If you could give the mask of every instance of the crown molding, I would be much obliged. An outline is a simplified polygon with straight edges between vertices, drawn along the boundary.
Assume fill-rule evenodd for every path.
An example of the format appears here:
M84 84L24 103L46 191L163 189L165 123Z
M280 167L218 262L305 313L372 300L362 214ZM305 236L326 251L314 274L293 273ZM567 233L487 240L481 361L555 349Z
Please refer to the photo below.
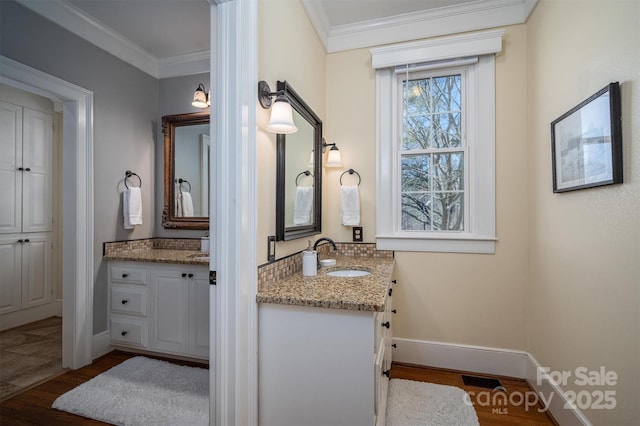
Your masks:
M66 0L16 0L21 4L36 13L57 24L78 36L157 79L205 72L209 72L209 52L205 51L168 58L159 59L126 38L114 30L98 21Z
M352 49L365 48L406 41L486 29L502 26L525 23L538 0L484 0L458 5L418 12L403 14L390 17L343 25L330 26L325 12L319 4L310 0L302 0L308 15L328 53L338 52Z

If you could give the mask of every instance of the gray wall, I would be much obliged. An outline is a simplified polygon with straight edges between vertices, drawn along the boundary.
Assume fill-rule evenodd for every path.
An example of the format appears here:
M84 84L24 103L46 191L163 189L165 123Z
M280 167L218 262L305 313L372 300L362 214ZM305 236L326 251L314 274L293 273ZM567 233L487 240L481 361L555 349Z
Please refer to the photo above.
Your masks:
M159 130L158 94L159 84L158 80L89 43L11 0L0 0L0 54L7 57L92 91L94 95L94 254L95 270L94 293L94 334L107 330L107 263L102 261L103 242L109 241L152 237L160 216L155 213L157 193L155 182L161 182L162 169L157 167L156 148L157 141L162 140ZM139 174L143 182L143 224L130 232L122 228L122 210L119 192L122 188L122 179L126 170L131 170ZM190 86L191 93L196 88ZM160 169L160 179L156 171Z
M191 106L193 94L199 83L204 83L208 91L210 85L209 78L211 77L209 73L198 74L164 79L159 80L159 115L160 117L157 129L158 135L156 149L156 181L158 185L156 189L156 205L157 219L155 229L155 236L160 237L174 237L187 238L200 237L204 235L206 231L171 230L162 228L161 216L164 200L163 186L164 172L164 152L163 137L161 125L161 116L179 114L193 112L201 112L205 110Z

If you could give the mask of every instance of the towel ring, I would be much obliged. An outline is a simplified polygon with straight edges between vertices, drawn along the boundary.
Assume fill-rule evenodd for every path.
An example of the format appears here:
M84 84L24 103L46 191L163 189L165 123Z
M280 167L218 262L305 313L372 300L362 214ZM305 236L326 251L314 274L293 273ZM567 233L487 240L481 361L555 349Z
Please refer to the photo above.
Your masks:
M179 187L180 191L183 192L182 188L182 184L185 183L188 185L188 189L187 192L191 193L191 184L185 179L180 178L178 179Z
M310 171L306 170L297 175L295 182L296 183L296 187L298 187L298 181L299 179L302 175L309 176L313 177L313 175Z
M129 189L129 187L127 184L127 179L133 176L137 177L139 180L139 186L141 189L142 183L142 181L139 175L131 171L127 170L125 173L124 183L126 188Z
M360 185L361 181L361 177L359 173L355 170L353 169L349 169L341 174L340 179L340 183L341 187L343 185L342 181L343 177L346 173L349 173L351 175L356 174L358 177L358 186Z

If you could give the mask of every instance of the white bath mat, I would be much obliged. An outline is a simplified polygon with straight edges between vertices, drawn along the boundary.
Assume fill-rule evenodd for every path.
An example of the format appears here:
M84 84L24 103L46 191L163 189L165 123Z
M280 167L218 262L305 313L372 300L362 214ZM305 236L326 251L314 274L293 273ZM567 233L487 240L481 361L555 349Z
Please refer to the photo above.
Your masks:
M478 426L479 422L474 408L466 403L465 391L457 387L400 379L392 379L389 383L389 389L387 405L386 426Z
M66 393L55 400L52 407L64 411L116 425L208 425L209 417L209 373L207 369L177 365L140 356L129 359Z

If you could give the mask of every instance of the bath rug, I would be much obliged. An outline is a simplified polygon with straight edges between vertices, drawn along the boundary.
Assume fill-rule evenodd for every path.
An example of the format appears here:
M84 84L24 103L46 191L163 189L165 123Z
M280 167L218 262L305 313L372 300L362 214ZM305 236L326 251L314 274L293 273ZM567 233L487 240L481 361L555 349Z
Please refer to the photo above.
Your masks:
M465 398L466 392L457 387L400 379L390 379L386 416L386 426L478 426L479 422L474 407L465 402L469 398Z
M201 368L176 365L168 362L138 356L129 359L62 395L55 400L52 407L56 409L116 425L138 426L155 425L209 425L209 370Z

